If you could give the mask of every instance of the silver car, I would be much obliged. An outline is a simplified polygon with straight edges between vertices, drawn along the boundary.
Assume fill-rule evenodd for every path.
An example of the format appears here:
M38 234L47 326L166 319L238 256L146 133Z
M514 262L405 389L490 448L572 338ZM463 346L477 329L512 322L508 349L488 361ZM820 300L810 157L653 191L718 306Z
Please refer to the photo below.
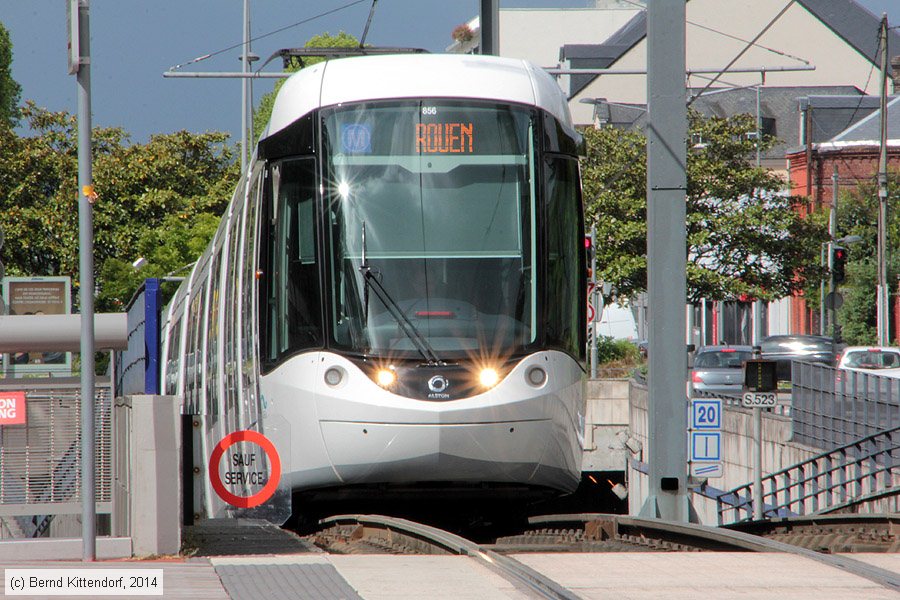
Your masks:
M720 394L741 394L743 386L744 376L743 364L752 357L752 347L745 345L717 345L715 346L705 346L698 349L695 354L691 375L691 390Z

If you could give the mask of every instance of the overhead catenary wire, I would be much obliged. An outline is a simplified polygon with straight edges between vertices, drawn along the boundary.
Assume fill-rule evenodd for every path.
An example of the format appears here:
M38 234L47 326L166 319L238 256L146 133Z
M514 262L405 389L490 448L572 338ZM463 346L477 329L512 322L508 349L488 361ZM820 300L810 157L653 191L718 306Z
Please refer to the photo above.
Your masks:
M783 57L793 59L807 64L811 64L808 60L755 42L756 41L749 41L734 35L715 28L692 21L687 19L686 24L718 34L722 36L742 42ZM645 5L631 0L621 0L640 9L646 9Z
M745 46L720 72L717 76L712 79L701 91L700 93L692 98L687 102L689 107L695 99L701 95L715 83L721 75L725 73L732 66L784 15L791 6L793 6L796 0L790 0L767 25L749 42Z
M311 22L363 3L369 0L354 0L343 5L316 15L252 38L248 41L251 43L277 34L292 28L309 23ZM216 51L202 55L188 61L171 66L169 71L177 71L185 67L238 48L244 45L243 41L237 43Z
M861 106L863 99L867 96L866 91L868 87L875 69L875 62L873 61L870 65L870 70L867 76L866 82L860 95L856 107L845 125L840 129L842 131L848 128L851 124L855 122L856 116ZM873 54L873 56L877 55L877 50L879 43L879 36L877 33L875 37L876 50ZM815 120L815 115L813 112L811 120Z

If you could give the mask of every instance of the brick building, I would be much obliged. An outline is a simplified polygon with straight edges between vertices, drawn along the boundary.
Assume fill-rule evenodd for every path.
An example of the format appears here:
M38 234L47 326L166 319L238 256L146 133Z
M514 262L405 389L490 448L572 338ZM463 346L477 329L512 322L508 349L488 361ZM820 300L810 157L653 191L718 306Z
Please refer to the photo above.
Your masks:
M802 145L787 151L786 156L792 193L810 199L806 207L807 211L830 210L833 205L833 173L837 171L839 189L855 188L863 183L876 183L880 151L880 109L870 110L868 106L879 99L869 97L864 101L848 98L840 99L832 97L827 99L811 97L801 104L802 122L806 124L801 135ZM887 127L888 171L900 172L900 97L894 97L888 102ZM791 303L790 328L794 333L813 333L818 319L818 307L811 307L801 298L794 298ZM853 108L856 101L860 104L850 114L849 120L853 121L860 112L869 114L826 141L816 142L812 124L816 123L825 131L847 121L846 111ZM894 315L900 315L896 291L893 295ZM840 105L844 111L829 113L826 108L833 109Z

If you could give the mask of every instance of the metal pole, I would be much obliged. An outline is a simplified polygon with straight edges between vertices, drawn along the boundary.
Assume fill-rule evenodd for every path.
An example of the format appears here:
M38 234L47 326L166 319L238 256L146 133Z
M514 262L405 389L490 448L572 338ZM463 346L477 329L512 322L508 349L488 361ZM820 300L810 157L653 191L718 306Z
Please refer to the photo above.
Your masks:
M826 287L825 278L824 276L820 278L820 335L826 335L827 327L826 308L825 303ZM826 255L826 243L822 243L820 246L820 266L826 266L827 262Z
M95 436L94 417L95 386L94 369L94 301L92 204L94 196L92 185L90 61L89 0L78 0L79 25L78 34L82 59L77 70L78 177L79 189L79 262L81 330L81 478L83 561L94 561L96 557L95 457L94 440Z
M641 510L642 515L687 523L693 516L687 491L687 415L685 341L686 315L686 150L687 124L685 97L685 4L683 0L656 0L648 3L647 68L648 102L647 153L648 289L650 310L648 428L649 456L649 495Z
M829 287L828 291L832 299L832 303L829 310L832 333L832 345L836 344L836 326L837 322L836 293L836 287L832 270L834 266L833 261L833 251L834 241L837 235L838 188L838 172L836 163L833 168L832 181L832 206L829 218L829 240L826 246L829 275L828 279Z
M762 411L761 407L753 407L753 414L754 459L753 473L754 471L753 495L754 519L759 520L763 519L763 499L762 476Z
M881 68L882 72L880 122L881 133L878 178L878 188L879 206L877 236L878 283L877 292L877 325L878 343L883 346L888 344L889 332L889 316L886 255L887 239L887 143L887 56L888 52L887 41L888 22L887 15L883 13L881 22L880 35Z
M761 81L760 85L756 86L756 167L760 169L761 163L761 136L762 132L761 121L761 88L765 81L765 72L761 72ZM757 298L753 303L753 321L752 344L757 346L764 336L762 320L763 310L763 301Z
M480 52L483 55L499 55L499 0L480 0L480 29L481 33Z
M248 100L250 80L246 76L250 68L250 62L248 57L249 51L250 30L249 17L249 0L244 0L243 5L243 33L242 72L245 76L242 80L241 129L241 174L244 174L248 158L248 116L250 108Z
M761 163L761 146L760 142L761 132L761 100L760 96L761 92L762 80L760 85L756 86L756 162L756 167L759 168ZM761 78L764 80L765 73L763 71Z
M762 461L762 408L757 406L753 408L753 452L754 456L753 463L753 485L752 492L753 514L754 519L762 521L763 515ZM758 360L761 356L761 348L756 345L753 349L753 358Z
M591 379L597 379L597 370L599 357L597 324L601 319L598 313L601 308L598 299L600 292L598 288L598 282L596 274L596 225L592 225L590 235L592 252L591 255L591 279L593 286L591 297L591 305L594 310L592 322L590 323L591 331L591 350L590 361Z

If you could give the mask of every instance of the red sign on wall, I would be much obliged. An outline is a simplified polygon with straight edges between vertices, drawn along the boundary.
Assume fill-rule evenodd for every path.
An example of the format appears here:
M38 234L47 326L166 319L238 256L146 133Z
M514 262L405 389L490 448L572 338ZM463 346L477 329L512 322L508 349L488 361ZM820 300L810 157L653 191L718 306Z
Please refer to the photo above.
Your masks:
M0 425L5 425L26 424L26 400L24 391L16 392L0 392Z

